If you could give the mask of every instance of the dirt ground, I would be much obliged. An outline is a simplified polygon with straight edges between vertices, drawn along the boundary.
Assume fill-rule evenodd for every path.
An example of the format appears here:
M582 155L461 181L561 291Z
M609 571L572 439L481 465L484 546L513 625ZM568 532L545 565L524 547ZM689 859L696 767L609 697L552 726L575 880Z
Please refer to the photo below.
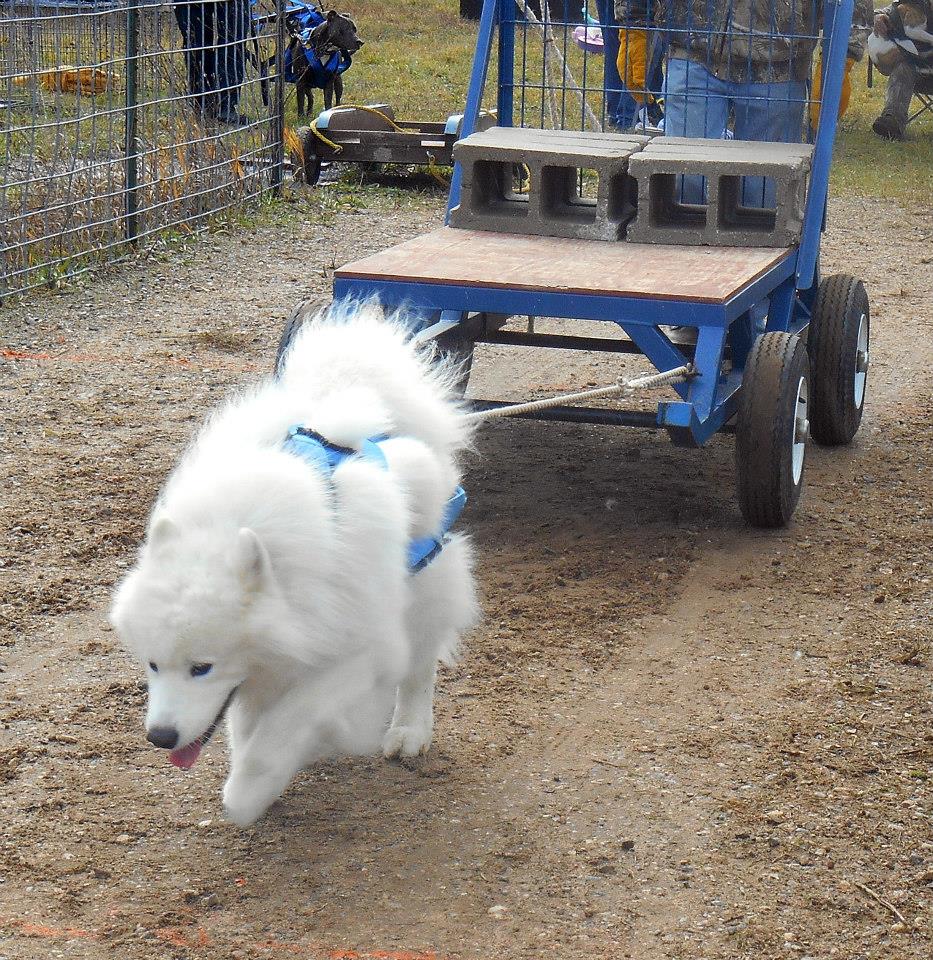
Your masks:
M464 521L478 542L485 615L459 667L442 676L434 751L422 761L349 760L308 769L255 827L242 831L222 821L219 796L226 765L221 737L187 776L143 741L141 679L103 620L111 584L132 561L152 498L197 421L231 386L269 369L284 313L296 300L328 289L329 267L417 233L439 219L440 198L434 207L373 218L352 214L207 239L181 254L131 265L82 289L32 299L4 310L0 367L3 443L0 693L0 959L278 958L416 960L578 960L596 958L927 960L933 955L933 715L931 711L933 390L933 219L880 202L839 200L832 207L823 266L864 276L873 307L873 362L864 427L850 450L810 449L807 492L791 529L770 535L744 527L733 498L733 440L723 436L701 452L674 448L662 434L505 421L485 427L467 479L471 500ZM471 393L502 397L608 380L623 360L558 353L516 357L488 350L478 357Z

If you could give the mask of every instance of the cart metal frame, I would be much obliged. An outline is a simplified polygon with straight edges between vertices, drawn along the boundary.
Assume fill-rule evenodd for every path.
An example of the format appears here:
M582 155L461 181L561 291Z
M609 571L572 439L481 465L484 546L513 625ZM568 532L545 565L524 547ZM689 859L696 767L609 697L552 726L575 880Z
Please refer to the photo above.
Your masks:
M759 334L753 317L767 313L766 332L805 336L817 307L820 285L819 250L826 209L831 160L854 5L853 0L825 0L822 39L822 94L801 241L797 247L771 251L774 261L753 272L720 298L678 296L662 289L639 295L622 283L605 289L579 289L565 276L555 283L509 284L495 278L448 274L393 266L389 252L337 270L333 286L334 298L377 299L388 308L403 307L421 318L423 338L461 336L463 340L642 353L662 372L692 360L696 374L687 382L673 385L680 399L660 402L654 415L598 410L548 411L546 418L602 423L615 422L666 429L676 444L699 447L732 422L739 411L746 365ZM484 0L463 121L463 137L475 130L492 58L496 56L498 125L511 126L515 118L516 0ZM607 321L622 329L623 339L518 334L500 330L505 318L523 315ZM590 255L593 243L623 249L640 247L642 257L664 256L673 251L712 249L570 240L559 242L578 245L580 259ZM460 199L461 170L455 165L448 202L448 216ZM440 260L443 235L474 233L445 227L438 232L435 259ZM855 363L867 368L867 300L863 321L864 356ZM696 328L695 345L669 328ZM549 238L527 238L540 244Z

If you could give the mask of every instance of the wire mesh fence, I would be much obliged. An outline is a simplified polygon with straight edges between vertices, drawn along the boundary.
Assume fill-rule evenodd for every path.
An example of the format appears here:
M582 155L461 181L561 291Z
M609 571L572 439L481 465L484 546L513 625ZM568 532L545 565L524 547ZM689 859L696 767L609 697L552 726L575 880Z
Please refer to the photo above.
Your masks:
M0 297L50 283L121 256L136 245L166 231L191 232L212 215L247 203L280 185L282 173L282 85L275 66L281 19L274 0L266 7L243 0L202 0L166 4L147 0L0 0L0 112L3 147L0 156Z

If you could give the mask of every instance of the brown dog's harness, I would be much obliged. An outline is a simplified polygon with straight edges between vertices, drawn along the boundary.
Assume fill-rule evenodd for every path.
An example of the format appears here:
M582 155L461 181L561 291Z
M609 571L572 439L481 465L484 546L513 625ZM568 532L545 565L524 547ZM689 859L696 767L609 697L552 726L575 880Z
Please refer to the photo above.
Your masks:
M301 54L307 65L304 71L295 69L295 46L290 44L284 54L284 77L287 82L294 83L302 80L314 87L324 90L336 77L347 71L353 62L350 53L329 43L325 35L330 22L325 14L312 5L300 2L286 11L286 15L292 35L301 47Z

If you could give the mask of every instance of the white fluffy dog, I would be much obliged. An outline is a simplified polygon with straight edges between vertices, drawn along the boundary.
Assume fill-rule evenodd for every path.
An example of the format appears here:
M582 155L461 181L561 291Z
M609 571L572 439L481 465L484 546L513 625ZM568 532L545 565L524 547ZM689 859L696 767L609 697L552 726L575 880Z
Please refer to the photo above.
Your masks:
M401 322L385 319L377 306L337 307L300 329L280 376L231 401L208 422L170 478L154 508L138 562L116 590L110 619L123 641L148 672L149 701L146 722L148 740L169 750L172 763L187 770L226 714L231 765L222 796L228 817L242 826L253 822L277 799L299 769L323 757L383 751L388 758L426 752L432 737L436 662L450 660L477 614L469 544L454 534L425 568L412 574L407 554L412 539L436 535L459 478L458 457L469 441L469 427L456 394L457 371L414 346ZM368 437L389 436L378 443L385 462L350 452L329 473L284 448L287 431L300 424L336 445L360 451Z

